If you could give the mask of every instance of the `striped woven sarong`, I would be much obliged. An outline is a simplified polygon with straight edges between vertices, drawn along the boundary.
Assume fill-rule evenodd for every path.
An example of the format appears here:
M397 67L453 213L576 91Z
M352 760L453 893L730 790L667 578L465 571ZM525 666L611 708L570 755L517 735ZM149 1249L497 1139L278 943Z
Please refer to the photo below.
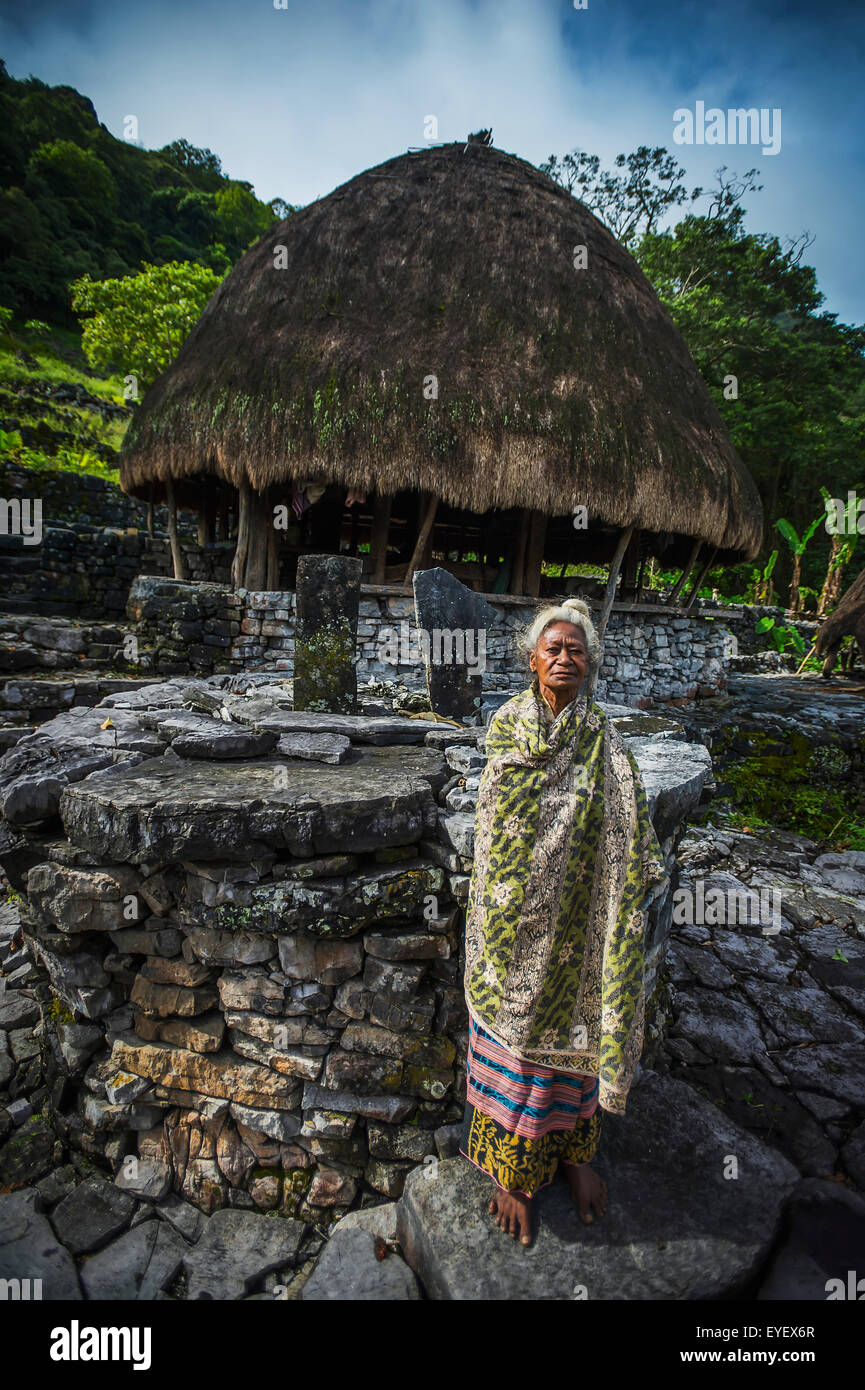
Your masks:
M578 1120L588 1120L598 1108L599 1078L582 1074L557 1072L546 1066L521 1060L498 1042L470 1015L467 1078L467 1102L477 1110L493 1119L508 1133L536 1140L554 1132L574 1130Z
M558 1072L540 1064L524 1062L499 1043L470 1015L470 1038L467 1065L467 1098L459 1151L504 1190L532 1197L552 1181L560 1164L581 1165L592 1161L598 1146L602 1113L599 1107L599 1084L597 1076Z

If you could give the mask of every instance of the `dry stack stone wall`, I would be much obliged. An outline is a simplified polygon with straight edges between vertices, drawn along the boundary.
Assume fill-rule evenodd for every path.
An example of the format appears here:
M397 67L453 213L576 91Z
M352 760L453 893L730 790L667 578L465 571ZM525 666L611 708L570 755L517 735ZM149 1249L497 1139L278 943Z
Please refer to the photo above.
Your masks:
M217 584L181 584L169 579L139 577L132 588L128 613L138 632L143 670L167 676L191 671L207 674L259 668L289 672L293 666L296 598L292 592L258 593L240 590L235 593ZM723 619L696 612L687 616L648 610L644 612L612 612L606 632L598 689L599 697L644 709L657 700L686 699L713 694L724 688L732 639ZM418 646L413 596L379 595L362 585L358 630L357 669L358 681L399 680L411 688L423 689L426 677ZM535 601L488 600L498 619L487 635L483 690L520 690L525 684L524 664L515 647L516 629L527 624L537 605Z
M228 1205L322 1220L359 1201L397 1196L411 1167L453 1152L463 1103L466 1018L461 986L463 917L473 853L473 814L483 757L483 733L396 716L295 713L286 686L225 678L165 683L107 697L100 706L59 716L11 751L1 765L4 865L25 895L21 916L30 952L46 971L43 1039L54 1073L55 1122L72 1144L162 1193L169 1185L207 1212ZM652 813L675 879L675 849L684 819L699 799L711 764L703 746L681 742L671 721L649 720L649 729L625 710L616 716L642 767ZM648 988L653 997L671 917L669 890L651 901Z

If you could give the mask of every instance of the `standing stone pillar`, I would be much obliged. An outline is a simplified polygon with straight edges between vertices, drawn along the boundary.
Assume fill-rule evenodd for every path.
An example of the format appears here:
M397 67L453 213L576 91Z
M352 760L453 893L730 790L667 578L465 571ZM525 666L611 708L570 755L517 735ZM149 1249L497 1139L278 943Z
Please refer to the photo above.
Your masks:
M417 627L426 667L428 693L433 712L459 720L479 713L483 674L486 669L486 646L488 630L497 622L497 611L479 595L465 586L449 572L439 567L414 573L413 581Z
M356 648L362 562L360 558L337 555L304 555L298 560L296 586L296 616L294 670L294 710L317 710L335 713L355 713L357 695Z

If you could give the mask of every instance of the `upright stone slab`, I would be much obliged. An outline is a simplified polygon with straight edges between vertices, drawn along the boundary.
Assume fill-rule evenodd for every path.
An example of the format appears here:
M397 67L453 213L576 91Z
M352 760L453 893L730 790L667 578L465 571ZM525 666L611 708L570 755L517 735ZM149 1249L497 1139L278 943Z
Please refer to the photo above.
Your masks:
M427 684L432 711L450 718L461 719L479 712L488 631L498 622L498 615L491 605L441 567L414 573L413 581L417 627L427 673Z
M316 710L340 713L354 713L357 698L356 645L362 563L360 559L337 555L312 555L299 558L296 581L296 617L294 671L294 706L296 710Z

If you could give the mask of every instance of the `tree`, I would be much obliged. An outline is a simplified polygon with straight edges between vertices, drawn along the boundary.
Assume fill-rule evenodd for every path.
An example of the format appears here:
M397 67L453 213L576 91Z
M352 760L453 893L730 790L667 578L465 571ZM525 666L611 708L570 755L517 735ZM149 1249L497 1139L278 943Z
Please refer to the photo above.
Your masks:
M196 147L183 138L174 141L162 148L158 153L175 168L196 177L196 181L213 191L217 188L224 178L220 158L209 149Z
M628 174L616 174L608 170L601 170L599 157L577 149L561 158L553 155L539 167L585 203L610 229L623 244L629 245L643 235L656 229L660 220L669 209L697 199L703 194L699 186L690 192L679 182L686 171L665 148L640 146L634 153L617 155L614 166Z
M31 158L28 171L45 182L52 193L63 200L70 212L73 221L79 220L82 208L87 218L95 211L103 211L114 201L115 189L113 178L104 163L93 153L68 140L60 140L39 146Z
M233 182L216 194L216 207L224 233L225 244L238 255L263 234L274 221L274 214L267 205L258 201L248 187L238 182Z
M137 378L139 388L147 388L172 361L221 279L209 268L189 262L172 262L161 266L145 265L139 274L98 282L85 275L71 284L72 306L80 314L90 314L83 321L82 345L90 365L115 368Z
M834 495L841 496L861 477L865 460L865 328L839 323L836 315L824 312L814 269L801 261L810 239L805 235L783 242L776 236L745 233L743 209L736 200L743 188L755 189L752 172L741 180L728 179L722 168L708 216L689 213L671 231L645 234L636 249L636 257L673 317L717 403L735 445L758 485L769 525L776 521L781 504L795 531L806 529L814 513L815 483L826 478ZM826 544L798 558L816 587L826 554Z

